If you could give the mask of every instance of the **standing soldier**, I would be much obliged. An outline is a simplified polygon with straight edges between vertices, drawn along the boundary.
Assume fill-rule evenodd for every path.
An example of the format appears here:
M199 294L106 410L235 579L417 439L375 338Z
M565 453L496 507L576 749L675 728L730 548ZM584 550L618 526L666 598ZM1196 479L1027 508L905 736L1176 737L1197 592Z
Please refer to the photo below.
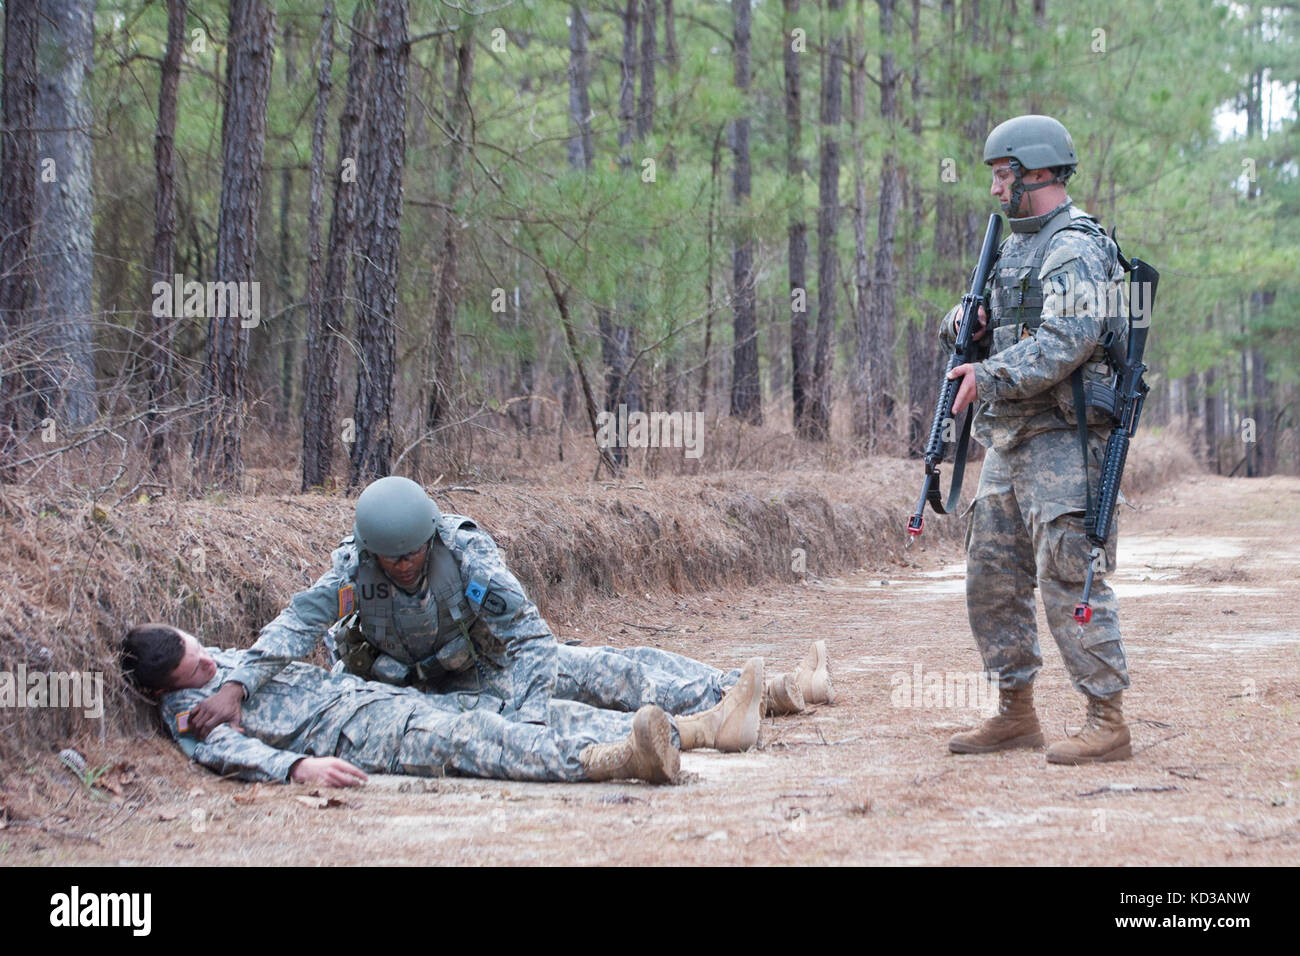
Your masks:
M1097 486L1110 421L1099 408L1086 408L1087 429L1079 429L1076 417L1090 384L1109 378L1105 344L1127 336L1118 249L1095 219L1073 204L1065 189L1078 161L1066 127L1051 117L1025 114L998 125L985 141L984 162L992 167L992 192L1009 218L1011 235L1003 242L990 285L991 322L981 306L977 340L991 333L989 358L954 368L948 378L961 378L953 414L976 401L975 437L988 449L974 502L968 541L967 604L970 624L987 669L1000 675L1000 711L976 730L953 736L948 747L954 753L983 753L1045 743L1032 701L1032 683L1042 663L1036 628L1035 584L1041 592L1049 626L1074 685L1087 698L1087 719L1080 731L1048 748L1047 761L1060 764L1121 760L1131 757L1130 733L1122 714L1122 692L1129 684L1115 595L1101 577L1094 587L1094 619L1083 628L1071 616L1090 561L1091 547L1085 533L1085 511ZM955 338L956 309L941 323L941 339L950 346ZM1100 573L1114 567L1116 532L1109 539Z
M751 659L742 670L727 672L658 648L573 647L559 643L503 560L492 538L464 516L443 514L415 481L394 475L372 482L357 499L354 533L332 554L332 567L309 588L295 595L213 693L196 708L192 723L201 740L215 726L238 719L241 704L292 661L306 656L324 639L342 670L366 678L441 694L456 694L465 709L487 708L517 722L546 724L551 698L573 700L599 708L632 712L652 703L673 715L673 739L683 749L748 750L757 744L760 714L798 713L809 703L830 702L831 689L824 641L816 642L798 670L764 679L762 658Z

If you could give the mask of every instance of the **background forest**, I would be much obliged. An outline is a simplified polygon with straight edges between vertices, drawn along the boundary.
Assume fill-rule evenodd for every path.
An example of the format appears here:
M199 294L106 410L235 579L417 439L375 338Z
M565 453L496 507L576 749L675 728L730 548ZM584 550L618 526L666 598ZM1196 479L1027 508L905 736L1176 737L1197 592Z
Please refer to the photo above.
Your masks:
M985 135L999 121L1027 111L1054 114L1071 130L1081 161L1069 193L1163 274L1148 351L1153 388L1145 425L1185 433L1208 469L1241 475L1300 472L1296 414L1300 238L1297 15L1293 5L1183 0L1131 3L1048 0L636 0L572 3L555 0L8 0L4 3L3 194L0 204L0 481L82 487L114 501L177 490L344 487L393 471L420 477L517 474L545 464L586 474L787 467L810 458L915 455L924 441L942 365L934 324L960 296L994 203L980 158ZM702 413L708 430L698 460L671 449L595 448L597 414L618 409Z

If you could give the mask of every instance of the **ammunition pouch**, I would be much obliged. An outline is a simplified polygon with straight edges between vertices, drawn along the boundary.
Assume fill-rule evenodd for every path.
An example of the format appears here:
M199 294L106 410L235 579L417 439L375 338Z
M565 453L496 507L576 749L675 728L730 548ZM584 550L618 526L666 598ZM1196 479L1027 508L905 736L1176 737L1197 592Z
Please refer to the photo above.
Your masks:
M345 671L366 678L370 678L376 658L380 655L379 651L366 641L360 630L356 615L338 631L335 637L335 656Z

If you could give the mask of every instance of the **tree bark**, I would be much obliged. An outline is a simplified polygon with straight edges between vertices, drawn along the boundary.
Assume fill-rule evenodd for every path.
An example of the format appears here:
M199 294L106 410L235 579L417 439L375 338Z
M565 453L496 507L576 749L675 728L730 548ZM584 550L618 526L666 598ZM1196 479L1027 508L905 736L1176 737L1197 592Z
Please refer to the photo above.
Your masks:
M311 168L309 183L308 227L307 338L302 374L304 398L301 491L324 484L331 462L337 366L337 345L333 332L325 327L324 275L320 234L325 158L325 134L332 83L334 16L333 0L326 0L319 37L319 58L316 101L313 119ZM327 361L333 348L333 366Z
M589 27L585 10L577 3L573 3L570 12L570 59L568 68L569 88L569 108L574 130L567 143L569 166L576 170L590 170L594 159L591 122L592 116L589 98L589 85L588 49Z
M93 213L90 76L93 63L93 0L41 0L42 27L38 44L38 148L42 166L37 192L35 247L40 278L42 329L40 339L50 358L43 363L39 416L52 415L59 424L83 428L96 416L92 302L93 274Z
M26 424L23 406L32 392L25 374L20 371L30 360L31 349L26 346L28 314L32 301L32 263L30 257L35 221L37 177L37 51L40 17L38 0L6 0L3 60L3 91L0 95L0 137L0 172L5 186L0 192L0 321L4 339L0 340L0 482L14 483L18 441Z
M458 304L459 290L456 274L460 225L456 207L462 194L461 177L467 143L473 139L469 101L474 65L474 40L472 18L464 18L464 35L458 35L455 47L457 68L455 90L449 119L451 142L449 158L447 210L435 294L434 333L432 345L434 369L428 412L428 430L433 431L448 419L453 397L455 342L454 318Z
M908 343L907 347L909 408L907 446L909 454L918 455L922 449L933 409L937 401L943 362L935 336L923 320L912 319L908 326ZM910 185L912 228L907 244L905 273L908 278L908 294L912 301L919 301L919 268L920 248L924 222L924 195L919 177L912 174ZM912 62L911 85L911 130L915 154L920 155L923 148L920 31L920 0L912 0L911 35Z
M740 236L733 244L733 369L730 408L730 415L756 425L762 422L762 401L758 354L756 307L753 268L753 243L748 220L751 189L748 101L750 82L750 46L751 12L748 2L733 3L734 17L734 82L745 105L742 114L733 121L733 144L734 162L732 198L735 206Z
M297 363L297 338L296 305L293 294L292 243L290 228L291 198L293 194L292 165L286 161L280 171L279 238L277 287L282 327L276 335L281 344L280 393L279 421L287 422L292 412L295 370ZM286 89L292 90L297 81L296 36L293 23L285 25L282 43L284 53Z
M838 265L836 251L839 206L838 183L840 165L838 127L841 122L843 47L841 18L844 0L827 0L830 19L824 43L822 95L820 113L821 138L820 151L818 233L818 309L812 395L808 437L825 441L830 436L833 368L833 335L836 317L836 288L838 281Z
M793 425L800 434L805 434L809 426L807 419L811 381L811 359L808 340L807 287L806 265L807 253L807 230L802 201L803 182L807 169L802 157L801 53L793 49L793 34L799 10L799 0L784 0L784 60L786 135L786 161L787 177L796 184L794 201L790 214L787 230L792 387Z
M261 202L267 102L273 55L274 16L261 0L230 0L226 99L223 118L223 171L214 277L217 282L251 283L254 279L258 218ZM201 481L237 490L243 481L242 438L250 326L244 327L245 316L208 316L205 387L206 408L204 420L195 438L194 457Z
M186 33L187 0L168 0L168 40L161 69L158 116L154 144L156 186L155 201L155 225L151 263L154 282L174 282L176 222L175 133L180 65ZM150 413L146 421L149 464L156 481L167 481L170 470L170 456L167 439L170 426L159 409L170 399L175 317L155 314L152 318L152 332L148 349L150 373L149 397Z
M640 43L641 47L639 61L641 80L641 87L638 101L636 137L640 142L652 135L655 109L655 75L656 43L655 24L657 13L656 0L643 0L643 11Z
M867 213L864 135L866 86L865 0L856 0L856 15L852 43L850 77L850 138L853 144L854 211L853 220L855 246L854 269L855 297L852 304L855 336L855 361L850 390L852 405L851 425L853 434L871 452L875 437L873 407L877 394L874 390L872 350L874 342L868 310L871 293L871 275L867 242Z
M403 193L402 174L405 157L405 131L409 49L408 34L408 9L406 0L375 0L373 68L360 146L358 176L363 192L360 210L361 258L358 275L358 372L354 420L356 441L352 449L349 487L389 474L393 438L391 417L394 394L396 309Z
M898 116L897 89L901 75L891 49L895 0L878 0L882 45L880 59L880 115L887 133L887 144L882 163L876 245L872 273L869 309L867 363L870 404L868 411L870 442L873 449L893 418L893 371L897 274L894 260L896 224L900 202L900 186L895 139Z

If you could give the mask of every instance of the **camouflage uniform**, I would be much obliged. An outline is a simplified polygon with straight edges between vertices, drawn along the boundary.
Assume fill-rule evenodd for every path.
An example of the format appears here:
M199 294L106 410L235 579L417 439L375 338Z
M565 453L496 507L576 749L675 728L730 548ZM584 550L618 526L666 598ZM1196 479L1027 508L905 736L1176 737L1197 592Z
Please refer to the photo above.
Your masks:
M741 671L725 672L688 657L653 647L612 648L559 645L557 649L557 673L556 696L602 708L632 712L646 704L655 704L670 714L685 715L705 710L720 702L725 691L739 680Z
M243 684L251 697L289 662L307 656L322 638L338 659L336 640L342 641L355 613L367 641L376 644L401 677L385 676L378 669L366 674L433 693L455 693L465 708L485 706L511 719L540 724L548 719L548 702L557 697L615 710L634 711L644 704L656 704L671 714L692 713L718 704L725 689L739 680L739 671L726 673L693 660L653 648L589 648L560 645L503 560L492 538L464 516L442 515L430 551L424 584L416 595L401 591L376 569L371 558L348 537L332 555L332 567L264 628L243 662L225 678ZM381 611L367 611L367 588L384 594ZM441 577L435 569L439 560L455 562ZM351 667L351 661L338 660L336 671ZM452 585L437 585L449 575Z
M624 739L631 731L633 715L598 710L568 701L551 702L548 726L539 726L503 719L491 705L465 710L456 696L441 696L326 671L304 662L291 663L265 682L242 707L243 735L223 723L202 742L177 732L177 714L192 708L247 663L250 651L207 649L219 666L215 676L205 687L169 692L161 701L161 714L170 733L193 759L218 773L250 781L286 781L293 765L306 756L339 756L367 772L435 776L446 774L529 781L579 781L587 778L578 757L585 746Z
M1070 377L1080 367L1084 383L1105 381L1108 370L1099 344L1108 328L1123 333L1115 315L1127 314L1118 281L1123 276L1114 242L1081 220L1086 215L1067 202L1040 218L1052 233L1038 274L1042 285L1041 325L1018 323L1014 302L996 294L993 302L991 356L974 366L978 398L974 435L988 449L976 495L968 512L967 615L987 669L999 673L1004 690L1028 686L1041 666L1033 591L1040 588L1050 628L1076 689L1095 697L1108 697L1129 686L1115 595L1099 572L1092 591L1093 621L1082 629L1072 618L1092 551L1084 531L1086 489ZM1103 412L1089 408L1089 479L1095 500L1108 426ZM1013 232L1001 246L998 269L1024 260L1024 246L1044 239L1035 232ZM1107 544L1104 570L1114 569L1117 525ZM954 310L941 325L941 340L952 347ZM1004 286L1025 276L994 275Z

